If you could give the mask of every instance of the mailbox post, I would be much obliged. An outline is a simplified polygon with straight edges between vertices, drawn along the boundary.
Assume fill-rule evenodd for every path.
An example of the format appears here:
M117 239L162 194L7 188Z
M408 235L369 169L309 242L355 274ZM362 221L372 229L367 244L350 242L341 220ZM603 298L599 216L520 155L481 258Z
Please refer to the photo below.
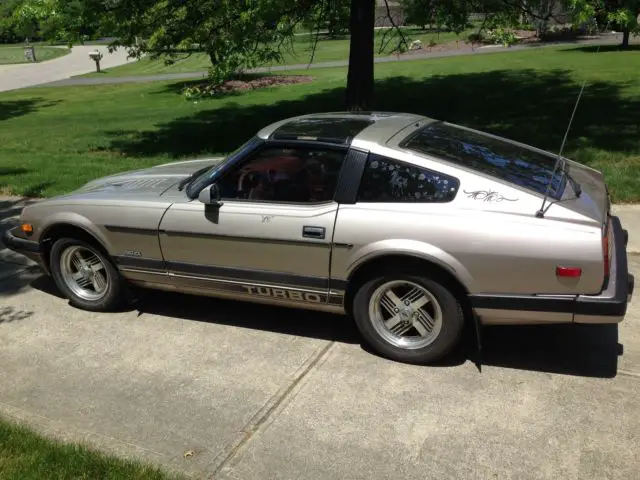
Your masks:
M89 53L90 60L91 58L96 64L96 70L99 74L100 72L100 61L103 57L103 54L97 50L95 50Z
M36 58L35 49L33 46L26 46L24 52L25 58L28 62L32 62L34 63L36 62Z

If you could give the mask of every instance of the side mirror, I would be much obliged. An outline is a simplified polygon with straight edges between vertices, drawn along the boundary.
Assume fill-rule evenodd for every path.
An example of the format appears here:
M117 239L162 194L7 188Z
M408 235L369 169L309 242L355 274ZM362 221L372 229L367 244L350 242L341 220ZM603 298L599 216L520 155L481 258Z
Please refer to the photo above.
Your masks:
M199 194L198 198L200 202L206 205L213 205L218 207L223 205L223 203L220 199L219 189L216 183L208 186L201 190Z

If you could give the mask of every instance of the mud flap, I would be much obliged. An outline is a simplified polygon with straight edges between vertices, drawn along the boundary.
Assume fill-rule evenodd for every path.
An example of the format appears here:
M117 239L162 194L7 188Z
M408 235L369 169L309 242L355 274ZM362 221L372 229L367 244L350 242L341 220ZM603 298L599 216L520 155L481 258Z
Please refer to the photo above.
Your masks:
M480 373L482 370L482 346L481 337L482 325L479 316L474 312L472 313L475 327L476 339L477 352L477 356L475 364Z

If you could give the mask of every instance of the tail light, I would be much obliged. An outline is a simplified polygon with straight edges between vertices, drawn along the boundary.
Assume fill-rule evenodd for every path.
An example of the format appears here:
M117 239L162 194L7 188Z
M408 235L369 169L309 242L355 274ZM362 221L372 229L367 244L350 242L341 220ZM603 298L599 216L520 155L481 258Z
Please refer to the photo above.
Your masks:
M603 230L602 245L604 265L604 282L605 288L608 283L610 269L612 250L613 237L612 232L610 220L608 219L606 224L604 225Z

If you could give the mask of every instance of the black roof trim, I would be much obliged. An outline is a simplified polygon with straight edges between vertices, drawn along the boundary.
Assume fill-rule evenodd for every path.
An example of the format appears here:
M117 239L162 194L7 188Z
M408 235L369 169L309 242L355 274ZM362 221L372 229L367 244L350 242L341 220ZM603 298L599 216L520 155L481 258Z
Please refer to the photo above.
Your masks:
M328 116L326 117L310 117L294 119L278 127L269 137L270 140L293 140L334 144L341 145L350 145L354 138L363 130L375 122L375 120L370 118L344 117L337 116L333 117Z

